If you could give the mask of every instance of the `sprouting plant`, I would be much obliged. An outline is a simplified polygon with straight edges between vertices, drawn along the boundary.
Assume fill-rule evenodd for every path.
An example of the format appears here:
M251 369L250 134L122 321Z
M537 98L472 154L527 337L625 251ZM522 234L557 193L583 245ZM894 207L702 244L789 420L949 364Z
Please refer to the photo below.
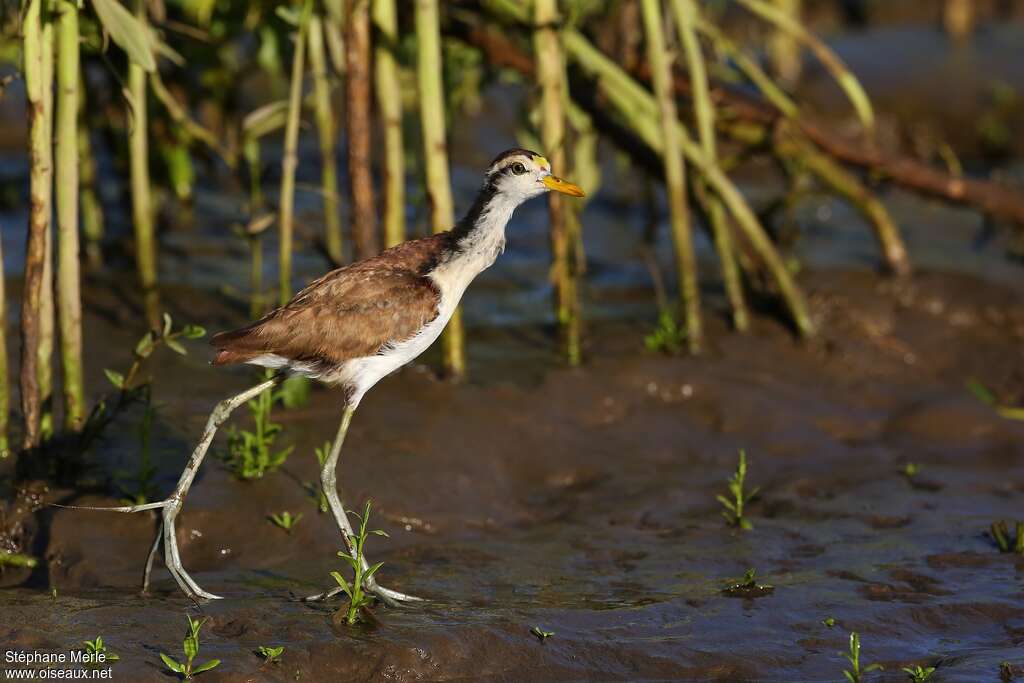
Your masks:
M836 624L836 619L833 617L828 617L822 621L822 624L829 628L833 628Z
M259 478L283 464L292 450L293 445L281 450L273 450L277 435L282 429L281 425L271 421L271 412L275 397L271 391L264 391L247 404L254 421L254 432L232 426L228 431L228 448L222 457L230 470L240 479L252 479Z
M542 630L539 626L535 626L531 629L531 633L537 637L543 642L548 638L554 636L556 632L550 631Z
M361 610L373 603L374 597L370 594L366 593L364 588L368 580L379 570L383 563L379 563L364 569L364 544L369 534L387 537L387 533L380 529L368 531L367 527L372 503L368 500L361 516L350 510L360 521L359 532L349 537L354 545L354 554L349 554L341 550L337 554L348 563L355 573L351 584L338 572L331 572L331 575L349 598L349 604L346 622L350 625L355 624Z
M220 665L220 660L214 659L197 666L193 666L193 662L199 651L200 646L199 633L202 626L207 620L193 620L190 615L186 615L188 620L189 630L183 642L183 649L186 659L185 663L181 663L161 652L160 656L165 665L172 671L181 675L184 681L191 680L193 676L210 670Z
M1024 555L1024 522L1019 521L1015 523L1015 537L1012 538L1006 520L1000 520L993 522L990 526L990 533L1001 553L1012 553Z
M994 393L987 387L976 379L970 379L967 383L967 389L981 402L993 408L998 415L1006 419L1017 420L1024 420L1024 407L1003 405L999 403Z
M108 662L114 662L120 660L119 656L112 652L109 652L105 646L101 636L97 636L94 641L82 641L85 647L86 663L90 665L97 664L102 664Z
M321 486L310 484L309 489L311 493L316 499L318 503L318 508L321 513L326 513L329 509L329 504L326 495ZM330 449L332 445L330 441L325 441L323 446L315 448L315 454L320 468L322 469L329 455Z
M911 479L920 473L921 469L920 463L906 462L899 472L908 479Z
M774 586L767 584L761 584L756 581L756 568L750 568L745 573L743 578L738 580L730 580L729 584L722 591L724 594L735 597L756 597L770 593L774 591Z
M936 669L935 667L922 667L918 664L913 667L903 667L902 669L908 676L909 680L913 683L925 683L930 680L932 675Z
M38 562L36 558L26 554L20 553L12 553L4 550L0 550L0 573L7 567L24 568L33 568L37 566Z
M756 495L760 489L756 487L749 492L745 492L747 469L747 462L744 448L740 449L737 468L733 476L729 479L728 488L732 498L730 499L722 494L715 496L725 509L721 512L729 525L745 530L753 530L753 525L745 515L745 507Z
M1001 683L1011 683L1020 671L1020 668L1008 661L1002 661L999 666L999 676Z
M300 513L293 516L289 511L285 510L280 513L268 515L268 518L274 525L282 529L286 532L290 534L292 529L301 519L303 515Z
M849 642L849 652L839 654L847 659L850 663L852 670L844 670L844 674L849 683L860 683L864 675L873 671L880 670L884 670L883 666L877 663L874 663L862 668L860 662L860 642L859 635L855 632L851 632Z
M258 646L257 653L264 658L265 663L277 663L284 650L283 646L272 647L266 646Z
M645 347L648 351L657 352L678 353L683 347L686 337L685 329L679 326L670 311L664 310L659 315L658 321L654 330L644 338Z

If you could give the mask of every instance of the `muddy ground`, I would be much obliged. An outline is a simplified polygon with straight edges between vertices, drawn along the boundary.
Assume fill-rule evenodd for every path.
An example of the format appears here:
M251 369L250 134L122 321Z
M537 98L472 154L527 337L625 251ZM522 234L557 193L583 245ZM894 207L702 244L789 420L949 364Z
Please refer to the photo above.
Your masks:
M906 283L887 282L869 271L833 271L804 276L822 332L820 340L800 344L785 328L762 315L749 337L729 334L712 319L712 348L700 359L644 353L640 324L592 327L587 367L571 371L551 362L546 331L528 327L484 334L472 347L474 379L463 386L439 381L424 367L407 369L371 391L353 422L339 480L350 508L374 498L374 523L392 536L369 541L370 560L383 561L382 583L429 599L422 607L374 610L374 623L349 628L336 620L333 606L309 606L294 598L328 586L340 539L302 484L317 479L313 449L334 433L338 407L333 393L316 390L308 407L277 414L295 451L282 470L254 483L237 483L214 458L205 465L179 521L179 542L186 565L201 585L228 598L198 607L181 596L158 561L153 596L138 595L140 571L155 526L149 516L42 508L26 521L41 567L5 573L0 640L6 649L66 651L99 634L121 660L113 665L114 681L167 681L158 652L180 655L186 613L207 617L199 660L218 657L223 663L199 681L628 680L841 681L849 632L861 634L864 661L886 665L868 680L903 680L902 665L935 665L940 682L998 680L1001 661L1024 665L1023 557L999 553L985 533L992 520L1020 518L1024 496L1024 424L999 418L964 388L971 377L984 382L1009 403L1024 399L1024 310L1020 291L965 275L925 273ZM208 368L206 349L197 341L186 358L162 354L154 365L161 490L169 490L214 401L251 381L247 371ZM746 449L760 494L750 511L753 531L726 528L714 495L723 492L740 448ZM137 455L137 413L127 413L93 453L106 468L129 467ZM99 366L122 360L131 338L114 317L90 316L90 338L110 340L93 352ZM721 589L751 566L775 591L760 597L728 597ZM215 327L239 314L199 308L182 292L175 301ZM265 516L285 509L305 515L290 535L270 525ZM50 490L46 499L110 505L115 499ZM253 651L260 645L284 645L281 662L265 666ZM913 479L899 474L907 461L922 466ZM534 625L556 634L543 642L529 632Z

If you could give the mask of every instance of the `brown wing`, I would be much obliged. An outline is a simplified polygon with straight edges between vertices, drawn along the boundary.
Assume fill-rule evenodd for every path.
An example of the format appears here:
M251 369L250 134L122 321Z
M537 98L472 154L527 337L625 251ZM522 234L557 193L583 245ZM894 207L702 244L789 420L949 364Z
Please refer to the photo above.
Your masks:
M398 245L377 256L328 273L302 290L289 302L248 327L215 335L210 342L220 350L213 363L217 365L244 362L265 354L273 354L292 360L333 366L349 359L374 355L386 345L411 338L438 313L439 293L427 274L446 244L443 234Z

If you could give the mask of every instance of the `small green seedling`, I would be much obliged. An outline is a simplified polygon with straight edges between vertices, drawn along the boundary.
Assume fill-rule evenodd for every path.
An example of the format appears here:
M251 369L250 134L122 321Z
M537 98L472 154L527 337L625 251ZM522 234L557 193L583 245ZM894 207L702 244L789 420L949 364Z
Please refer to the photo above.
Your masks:
M302 513L293 516L289 511L285 510L278 514L272 514L268 516L268 520L281 529L290 534L292 529L302 518Z
M277 663L284 650L283 646L274 647L260 646L257 650L258 654L264 658L265 663Z
M914 478L921 470L921 466L919 463L907 462L900 471L901 474L909 480Z
M999 520L992 523L990 527L990 533L998 548L1003 553L1011 553L1024 555L1024 522L1019 521L1015 523L1015 535L1012 539L1006 520Z
M373 603L375 597L365 591L366 582L382 567L383 561L364 569L364 545L369 534L388 537L387 533L380 529L369 531L367 527L372 503L368 500L361 516L350 510L360 521L360 526L357 534L350 536L354 549L354 555L339 550L338 556L345 560L353 570L354 576L351 583L344 578L339 572L331 572L331 575L349 598L349 604L346 620L347 624L352 625L358 620L361 610Z
M829 628L833 628L836 624L836 619L833 617L828 617L822 621L822 624Z
M999 676L1001 683L1011 683L1021 671L1021 669L1008 661L1004 661L1000 663L999 670Z
M271 420L271 413L276 397L273 391L265 391L247 403L254 422L254 432L233 426L228 431L228 451L221 456L228 467L237 477L244 480L262 478L266 473L274 471L284 463L293 449L293 445L279 451L273 448L277 436L282 429L281 425Z
M97 636L94 641L84 640L86 665L98 665L109 662L114 662L120 660L119 656L114 653L107 650L101 636Z
M862 669L860 663L860 642L859 635L855 632L851 632L849 643L849 653L838 653L850 662L853 671L845 670L843 672L849 683L861 683L862 679L864 675L873 671L879 671L884 670L883 666L877 663L870 664Z
M190 615L186 615L188 620L189 630L183 642L183 650L187 661L181 663L161 652L160 656L165 665L172 671L181 675L183 680L191 680L193 676L210 670L220 665L220 660L214 659L198 666L193 666L193 662L199 651L200 646L199 633L202 626L207 620L193 620Z
M538 626L534 626L530 632L543 642L548 638L554 636L556 632L550 631L546 631L542 629Z
M747 462L744 448L740 449L737 468L733 476L729 479L728 488L732 498L730 499L721 494L716 497L725 509L721 512L729 525L745 530L753 530L753 525L745 515L745 507L756 495L760 489L756 487L749 492L745 492L747 469Z
M756 568L750 568L745 573L743 578L738 580L734 579L730 580L729 584L721 591L726 595L732 597L742 597L749 598L760 597L774 592L774 586L766 584L758 584L756 577Z
M670 312L662 311L659 315L657 325L651 334L645 336L644 343L647 350L653 352L662 352L674 354L679 353L685 343L686 335L685 330L679 326Z
M980 401L993 408L997 415L1006 419L1017 420L1024 420L1024 407L1003 405L998 403L996 396L983 384L977 380L972 379L967 382L967 388Z
M5 567L26 568L33 568L37 566L38 560L34 557L20 553L13 553L0 550L0 573Z
M329 503L326 495L321 486L317 485L312 487L312 491L318 502L318 508L321 513L326 513L329 509ZM330 441L325 441L323 446L315 448L315 454L321 470L328 459L332 443Z
M918 664L913 667L906 667L902 668L903 672L907 673L909 680L913 683L925 683L931 680L932 675L936 669L935 667L922 667Z

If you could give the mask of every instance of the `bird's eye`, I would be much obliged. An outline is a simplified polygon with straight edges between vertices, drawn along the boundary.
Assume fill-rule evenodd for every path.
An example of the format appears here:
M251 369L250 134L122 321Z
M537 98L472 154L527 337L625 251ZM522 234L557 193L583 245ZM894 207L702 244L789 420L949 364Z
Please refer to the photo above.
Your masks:
M525 174L527 170L524 164L520 162L515 162L511 167L512 172L516 175L520 175Z

